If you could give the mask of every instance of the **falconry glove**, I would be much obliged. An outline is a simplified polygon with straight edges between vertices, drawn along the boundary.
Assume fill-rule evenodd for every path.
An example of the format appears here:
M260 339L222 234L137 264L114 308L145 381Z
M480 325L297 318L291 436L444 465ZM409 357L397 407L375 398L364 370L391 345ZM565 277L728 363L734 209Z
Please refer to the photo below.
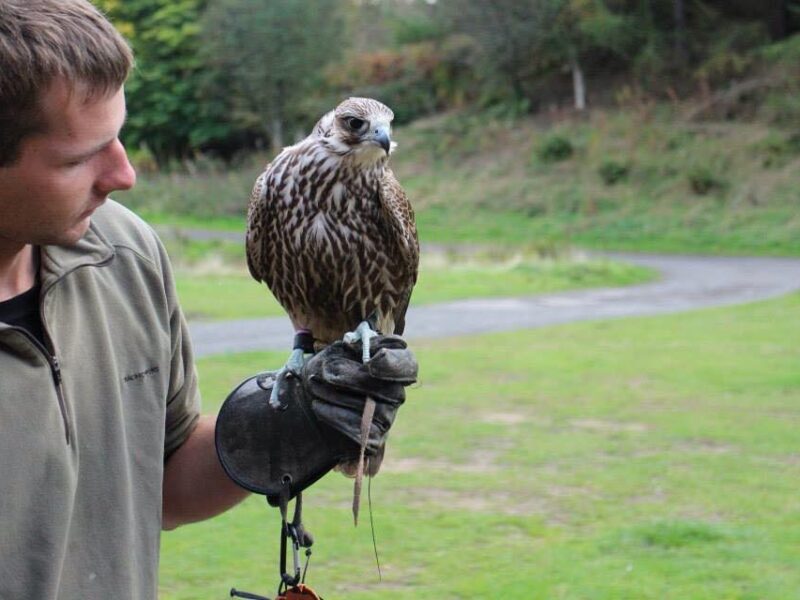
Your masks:
M362 365L361 343L334 342L307 360L300 378L289 377L284 380L279 395L281 409L269 407L269 397L275 380L273 371L248 378L230 393L219 412L216 428L216 448L222 466L234 482L251 491L266 495L271 505L278 505L281 495L291 498L311 485L337 465L354 461L358 458L362 412L367 394L376 401L376 408L367 443L367 456L382 452L397 410L405 399L405 386L417 381L417 361L400 336L389 335L372 338L370 345L371 361Z

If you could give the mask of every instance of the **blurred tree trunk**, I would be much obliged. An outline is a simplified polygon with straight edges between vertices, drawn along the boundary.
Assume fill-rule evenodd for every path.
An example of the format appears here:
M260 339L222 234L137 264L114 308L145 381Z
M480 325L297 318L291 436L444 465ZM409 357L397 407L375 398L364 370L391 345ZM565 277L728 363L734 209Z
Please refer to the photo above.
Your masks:
M271 138L271 144L273 153L276 154L280 152L284 146L284 128L282 120L280 118L274 117L271 122L270 128Z
M687 44L686 37L686 13L684 0L673 0L674 34L674 55L675 63L680 67L685 66L688 60Z
M766 17L767 25L770 35L773 40L780 40L786 38L789 32L788 21L788 8L786 0L769 0L766 9Z
M586 91L584 74L577 57L576 53L572 51L570 58L570 68L572 73L574 97L574 105L576 110L581 111L585 110L586 106Z
M285 129L284 124L284 113L283 109L284 95L284 85L282 79L277 79L273 84L271 91L271 101L268 106L267 113L269 121L269 136L273 153L277 154L284 148L284 133Z

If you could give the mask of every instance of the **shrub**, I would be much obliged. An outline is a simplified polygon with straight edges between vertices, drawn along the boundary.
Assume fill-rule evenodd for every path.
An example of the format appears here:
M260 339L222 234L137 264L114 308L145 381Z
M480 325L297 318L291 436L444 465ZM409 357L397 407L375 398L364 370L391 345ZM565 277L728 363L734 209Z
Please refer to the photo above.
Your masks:
M566 137L555 134L546 138L537 151L537 156L544 162L557 162L565 160L571 157L574 153L574 148L571 142Z
M627 179L630 171L630 166L626 164L612 159L602 162L598 168L598 172L605 185L610 186Z
M755 151L762 157L762 166L767 167L782 167L800 153L800 130L786 135L772 132L754 146Z
M132 147L127 149L128 158L130 162L134 167L137 173L144 174L156 174L159 170L159 165L157 160L146 144L142 144L138 147Z
M722 190L725 186L724 180L716 176L712 170L706 166L694 166L689 172L687 176L691 188L693 192L699 195L706 195L712 192Z
M770 123L781 126L796 126L800 118L800 99L797 94L796 90L779 90L769 94L760 109L760 114L767 119Z

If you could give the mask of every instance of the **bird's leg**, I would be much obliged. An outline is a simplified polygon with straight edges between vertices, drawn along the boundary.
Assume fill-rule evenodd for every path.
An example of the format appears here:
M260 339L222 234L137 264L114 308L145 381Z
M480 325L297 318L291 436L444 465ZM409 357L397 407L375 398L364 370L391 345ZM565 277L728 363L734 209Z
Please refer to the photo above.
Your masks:
M343 339L347 343L353 343L360 340L362 343L362 362L365 363L369 362L370 358L370 340L379 335L372 327L367 320L361 322L355 330L345 334Z
M281 387L287 375L299 376L304 365L304 353L302 349L294 349L291 354L285 365L276 372L275 377L275 381L270 394L269 404L273 408L277 409L282 407L279 397Z
M360 505L360 499L365 469L365 453L372 421L376 405L372 397L366 396L360 429L361 439L359 458L355 478L353 504L352 508L354 519L354 524L357 525ZM365 320L360 323L355 331L349 332L344 335L344 342L351 343L360 340L362 344L362 362L367 363L370 359L370 340L379 335L372 327L369 322Z
M287 375L291 375L299 378L305 363L305 353L313 353L313 337L309 330L298 330L295 336L294 343L294 348L285 365L275 373L275 381L270 394L269 405L275 409L284 408L279 399L279 395L281 387Z

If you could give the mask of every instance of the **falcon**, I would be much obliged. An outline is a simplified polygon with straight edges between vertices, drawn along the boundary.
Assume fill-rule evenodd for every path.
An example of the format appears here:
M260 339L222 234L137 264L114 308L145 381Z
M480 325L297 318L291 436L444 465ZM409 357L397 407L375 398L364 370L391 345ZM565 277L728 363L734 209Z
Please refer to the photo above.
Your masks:
M289 315L299 339L312 340L316 348L341 339L362 339L365 363L369 358L369 339L379 332L403 334L408 303L418 274L419 246L413 209L387 162L396 145L391 139L392 110L380 102L367 98L348 98L318 121L309 137L283 150L256 180L249 203L246 242L247 265L255 280L264 282ZM298 375L310 344L296 343L287 363L280 371L269 402L276 407L279 386L288 373ZM360 480L360 466L340 464L340 470ZM383 452L369 461L369 476L378 472Z

